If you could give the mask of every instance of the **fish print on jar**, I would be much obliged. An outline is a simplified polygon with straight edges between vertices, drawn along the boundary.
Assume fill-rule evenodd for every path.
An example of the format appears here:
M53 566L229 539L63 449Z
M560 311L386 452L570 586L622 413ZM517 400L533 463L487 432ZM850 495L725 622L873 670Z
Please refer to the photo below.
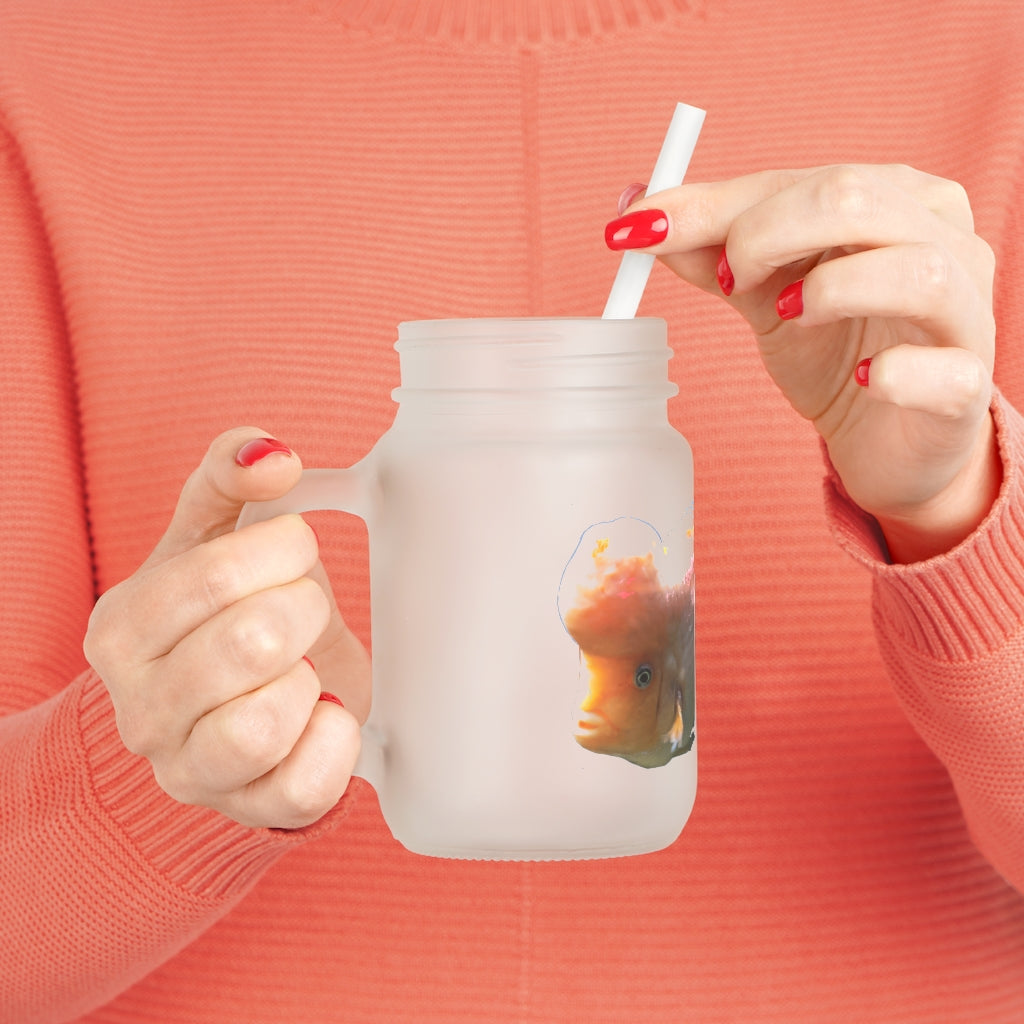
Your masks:
M695 739L694 624L694 580L692 558L680 581L666 586L658 567L671 561L656 529L641 520L624 517L588 528L565 570L559 593L559 611L566 630L579 647L582 671L587 683L574 734L576 742L591 752L617 756L646 768L659 767L692 749Z

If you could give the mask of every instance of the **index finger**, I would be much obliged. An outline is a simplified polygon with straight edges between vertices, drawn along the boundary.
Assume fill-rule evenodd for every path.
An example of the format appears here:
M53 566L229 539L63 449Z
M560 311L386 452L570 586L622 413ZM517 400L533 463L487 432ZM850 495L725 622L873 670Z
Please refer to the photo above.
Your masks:
M678 254L721 245L725 240L734 221L745 212L805 179L836 168L835 164L806 168L761 171L727 180L707 183L692 183L644 196L625 211L626 215L642 209L661 209L669 220L669 229L664 241L645 250L657 255ZM974 232L973 214L965 190L957 183L905 165L864 165L846 164L850 172L880 177L946 222L963 231Z
M254 593L287 584L309 574L318 563L319 549L315 533L298 514L287 514L214 538L171 558L144 569L119 586L124 589L119 606L132 608L130 620L115 625L123 643L132 645L136 660L151 661L168 654L180 641L219 612Z

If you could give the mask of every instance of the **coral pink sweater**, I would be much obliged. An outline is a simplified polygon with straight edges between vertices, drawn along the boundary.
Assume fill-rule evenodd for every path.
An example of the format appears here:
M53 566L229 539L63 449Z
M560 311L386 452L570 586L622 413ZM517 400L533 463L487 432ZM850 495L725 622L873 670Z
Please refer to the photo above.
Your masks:
M457 0L180 0L167 4L0 0L0 711L0 1021L252 1023L295 1022L1021 1022L1024 1009L1024 427L1011 405L1024 400L1024 268L1018 245L1024 201L1024 7L1016 4L697 0ZM883 565L873 525L827 481L823 511L819 443L768 382L744 324L724 305L655 268L642 311L668 318L681 394L670 410L697 458L699 793L691 823L671 849L641 858L561 864L469 863L408 855L383 826L373 792L360 784L318 825L297 833L253 830L168 799L120 743L104 687L87 668L80 647L94 596L134 571L162 533L183 480L217 432L250 422L294 445L308 465L346 465L362 456L390 423L396 322L434 316L599 314L617 263L600 239L621 187L649 172L673 104L680 98L710 111L690 178L716 179L766 167L850 160L906 162L966 184L981 233L997 251L998 421L1006 483L990 518L950 555L905 568ZM343 613L369 642L365 538L357 520L326 516L316 522Z

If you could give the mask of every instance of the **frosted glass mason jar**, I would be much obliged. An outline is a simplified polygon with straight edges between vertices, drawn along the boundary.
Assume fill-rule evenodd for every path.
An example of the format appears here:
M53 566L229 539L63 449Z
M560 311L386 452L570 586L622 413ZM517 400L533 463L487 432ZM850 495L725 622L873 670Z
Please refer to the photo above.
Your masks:
M526 319L423 320L399 325L400 378L394 423L365 458L350 468L309 470L283 500L247 506L239 525L286 512L335 509L361 516L368 526L371 587L373 700L357 771L376 788L384 818L395 836L410 851L437 856L489 859L571 859L637 854L661 849L676 840L692 808L696 790L692 462L689 446L667 420L667 399L679 390L667 379L668 347L664 320Z

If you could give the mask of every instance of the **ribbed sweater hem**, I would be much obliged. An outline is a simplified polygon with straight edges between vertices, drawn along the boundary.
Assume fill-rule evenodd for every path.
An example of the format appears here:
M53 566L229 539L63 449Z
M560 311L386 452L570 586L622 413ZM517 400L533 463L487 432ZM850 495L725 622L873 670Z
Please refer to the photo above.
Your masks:
M900 565L888 564L883 537L876 521L851 501L831 465L825 481L826 506L834 534L841 546L873 574L875 590L874 615L876 629L925 657L946 661L963 661L984 657L1018 631L1024 621L1024 566L1020 563L1024 545L1024 500L1020 464L1024 443L1024 420L997 392L992 407L1004 474L1000 494L985 520L969 537L949 552L921 562Z
M145 860L170 883L190 892L194 897L215 902L230 901L245 893L266 869L289 849L310 840L333 828L346 813L351 799L346 795L334 809L313 825L296 831L245 827L217 812L204 808L184 805L170 798L157 784L148 761L127 751L120 739L110 698L102 681L92 671L81 678L79 700L81 735L94 793L102 812L113 822Z

